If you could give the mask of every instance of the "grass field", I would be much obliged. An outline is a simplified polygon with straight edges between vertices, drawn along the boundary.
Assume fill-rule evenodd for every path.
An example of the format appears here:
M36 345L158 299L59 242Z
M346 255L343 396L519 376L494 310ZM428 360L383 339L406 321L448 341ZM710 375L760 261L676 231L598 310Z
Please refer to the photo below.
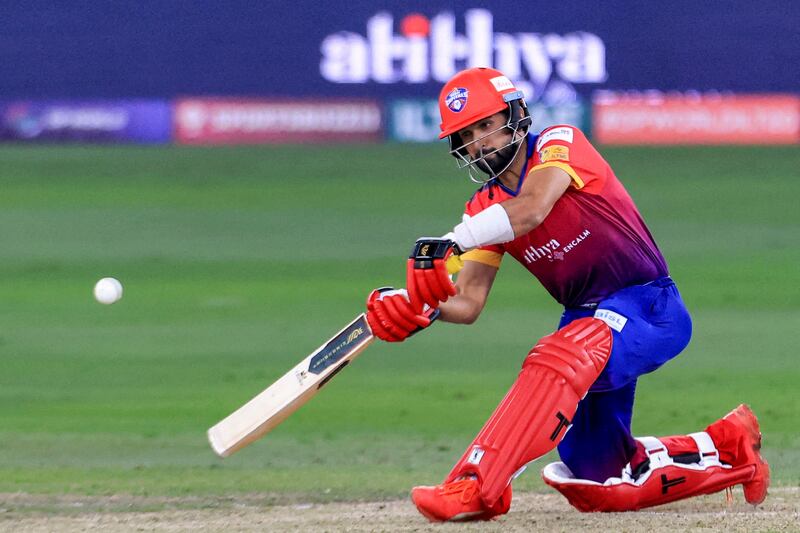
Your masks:
M297 414L263 440L224 462L215 457L205 441L205 429L277 378L362 310L366 295L375 286L404 283L404 260L416 236L443 233L459 220L464 201L474 188L440 146L385 146L202 148L1 147L0 181L0 493L160 496L223 496L258 492L276 502L401 498L413 484L439 482L510 385L530 345L555 327L560 309L519 265L506 260L485 313L473 327L441 324L401 345L376 344ZM682 356L640 381L634 427L638 435L695 432L742 401L750 403L761 418L765 450L776 485L800 485L800 367L797 350L800 319L800 150L796 148L607 148L603 152L631 192L665 254L695 321L694 339ZM110 274L125 284L124 300L108 308L91 300L92 283ZM534 467L514 485L522 490L544 490Z

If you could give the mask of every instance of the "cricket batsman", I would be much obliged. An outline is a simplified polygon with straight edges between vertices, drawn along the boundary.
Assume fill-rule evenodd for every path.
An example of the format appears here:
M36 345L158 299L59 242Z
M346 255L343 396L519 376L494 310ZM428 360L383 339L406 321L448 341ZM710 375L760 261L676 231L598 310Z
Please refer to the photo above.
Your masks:
M504 255L512 256L537 279L564 308L557 330L534 343L512 387L440 486L415 486L410 496L420 512L431 521L487 520L509 511L512 495L511 482L527 464L557 447L561 461L547 465L542 473L545 482L563 494L579 511L632 511L742 484L746 501L757 505L765 499L769 482L769 464L760 456L761 436L756 416L743 404L701 431L683 436L633 438L630 430L637 377L655 370L681 352L691 339L691 320L662 255L630 196L611 168L579 129L565 124L547 128L538 135L529 132L532 121L522 95L505 75L491 68L470 68L455 75L440 92L441 138L449 138L450 153L481 187L466 203L463 220L442 238L418 238L407 264L407 289L375 289L367 299L367 318L374 333L383 340L397 342L430 325L433 318L455 323L472 324L482 312ZM462 265L454 284L448 270L455 262Z

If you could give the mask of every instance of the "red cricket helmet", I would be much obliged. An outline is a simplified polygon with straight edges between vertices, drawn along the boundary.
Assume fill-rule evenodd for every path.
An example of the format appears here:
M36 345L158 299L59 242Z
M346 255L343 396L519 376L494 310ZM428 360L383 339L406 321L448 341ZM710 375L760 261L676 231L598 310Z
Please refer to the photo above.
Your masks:
M446 83L440 93L438 102L441 118L439 139L449 137L451 154L459 160L459 168L468 167L470 178L479 183L487 181L475 177L473 169L488 174L490 179L499 176L511 163L511 159L504 160L499 169L485 163L484 158L491 154L484 154L474 159L469 157L458 133L462 129L484 118L508 109L508 121L502 128L508 128L512 133L512 140L507 146L516 146L518 151L525 133L532 123L522 94L504 74L495 69L483 67L475 67L458 72ZM501 148L491 153L497 152L506 147ZM517 132L523 133L520 138ZM516 153L510 155L513 159Z
M463 70L452 77L444 86L440 93L439 100L439 108L442 121L440 125L441 133L438 138L442 139L450 135L480 119L501 111L509 107L509 102L522 99L522 93L516 89L512 82L498 70L482 67L477 67Z

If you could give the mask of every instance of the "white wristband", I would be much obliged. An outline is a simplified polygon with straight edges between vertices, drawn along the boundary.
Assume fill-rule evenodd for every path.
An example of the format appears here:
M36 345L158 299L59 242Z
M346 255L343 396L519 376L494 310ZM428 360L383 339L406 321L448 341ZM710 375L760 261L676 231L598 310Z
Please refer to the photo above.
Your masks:
M472 217L465 217L463 222L457 225L447 237L452 239L461 249L465 251L487 245L503 243L514 240L515 236L507 212L500 204L495 204Z

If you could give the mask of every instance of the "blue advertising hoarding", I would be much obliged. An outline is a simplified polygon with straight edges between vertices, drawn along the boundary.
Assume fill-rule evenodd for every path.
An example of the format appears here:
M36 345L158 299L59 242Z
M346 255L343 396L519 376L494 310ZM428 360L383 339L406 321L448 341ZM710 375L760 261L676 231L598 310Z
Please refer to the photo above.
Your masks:
M0 102L0 139L16 141L77 141L99 143L109 142L156 143L170 142L172 135L172 114L170 102L164 101L142 100L21 100Z
M58 3L35 0L23 3L7 2L0 6L0 29L4 38L0 53L0 94L7 98L167 98L190 96L400 98L433 98L448 75L465 66L479 64L498 67L525 88L529 99L560 103L599 89L618 91L653 89L669 91L799 92L800 49L795 39L800 3L790 0L767 2L639 2L572 0L557 3L497 1L491 3L427 1L379 2L356 0L345 2L153 2L100 3L83 1Z

